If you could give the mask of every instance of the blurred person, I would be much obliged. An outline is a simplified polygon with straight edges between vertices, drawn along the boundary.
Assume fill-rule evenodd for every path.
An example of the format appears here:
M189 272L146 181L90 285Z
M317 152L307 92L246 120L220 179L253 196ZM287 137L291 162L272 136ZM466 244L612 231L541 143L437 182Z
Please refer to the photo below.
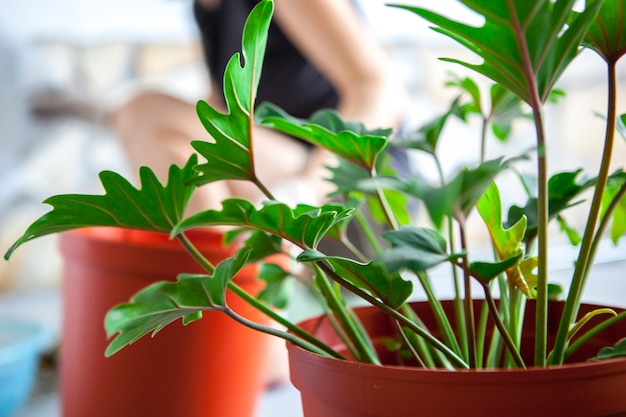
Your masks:
M400 126L406 101L404 88L393 72L385 53L366 26L353 2L349 0L275 0L275 12L269 31L264 67L259 85L256 103L271 102L295 117L304 118L323 108L335 108L344 119L361 121L371 128ZM152 167L160 178L165 179L170 164L184 165L193 150L188 142L194 139L208 140L207 134L195 113L195 104L158 91L145 91L122 104L114 111L112 121L134 169L143 165ZM332 188L322 177L329 161L327 152L302 141L257 126L254 135L256 173L270 190L295 195L298 199L308 196L308 203L319 203ZM195 18L199 28L211 86L207 103L225 112L222 83L225 66L233 54L241 50L241 37L246 17L259 0L196 0L193 5ZM207 185L198 189L188 207L190 212L219 207L221 201L229 197L240 197L259 202L264 197L254 186L242 181L226 181Z

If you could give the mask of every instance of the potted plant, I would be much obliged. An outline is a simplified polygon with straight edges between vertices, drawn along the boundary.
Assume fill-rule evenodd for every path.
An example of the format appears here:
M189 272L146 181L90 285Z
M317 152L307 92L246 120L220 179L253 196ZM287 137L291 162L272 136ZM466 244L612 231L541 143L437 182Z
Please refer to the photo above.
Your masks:
M454 82L466 92L453 102L449 111L403 140L390 141L391 130L368 130L358 122L344 122L332 111L322 111L308 120L295 119L269 104L256 112L254 99L273 5L270 0L262 0L252 12L244 30L242 55L234 56L227 67L224 92L229 112L223 115L202 101L197 104L198 117L216 142L191 142L202 161L194 154L184 167L172 166L166 184L159 183L150 168L142 168L140 189L113 172L101 173L105 195L61 195L46 200L54 209L34 222L7 252L6 259L20 244L42 235L88 226L109 226L163 233L178 241L205 272L189 274L182 270L178 281L153 283L107 313L106 329L113 338L106 351L108 356L175 321L194 322L206 312L220 312L250 328L287 339L293 383L301 390L305 416L334 416L483 415L626 415L626 401L621 390L626 380L626 324L622 309L584 305L580 300L601 238L610 225L615 241L624 234L626 173L610 168L612 143L626 116L617 117L615 66L626 50L626 34L622 19L625 0L587 1L582 11L574 11L574 0L462 2L485 20L475 28L420 7L400 6L430 21L436 30L456 40L482 58L481 65L457 61L496 82L490 91L491 109L485 111L477 85L467 78ZM543 109L560 77L583 45L597 51L607 64L608 78L605 149L597 177L581 180L581 169L549 175L548 160L554 150L547 146ZM406 177L395 173L388 151L392 145L417 149L437 158L441 128L449 118L481 114L486 128L506 137L512 116L531 117L535 131L534 152L479 161L434 185L417 176ZM250 151L254 144L250 126L257 122L335 152L339 165L329 168L339 200L316 207L302 204L294 207L278 202L256 177ZM299 324L290 323L270 305L288 274L279 270L257 298L246 292L233 279L245 265L288 250L284 242L296 249L296 260L310 267L313 293L323 301L325 314ZM555 220L566 226L562 213L591 189L593 194L566 300L552 301L548 270L549 222ZM241 199L225 199L220 210L208 210L183 218L184 207L195 187L223 179L249 180L265 192L268 201L259 206ZM196 228L228 225L247 240L240 251L215 265L204 257L187 235ZM519 175L529 193L526 205L510 207L505 220L500 195L501 173L514 171L527 158L536 163L534 183ZM476 259L464 225L473 211L483 219L493 245L493 259ZM224 295L228 290L283 326L285 331L250 320L234 311ZM447 262L457 295L451 300L438 299L428 272ZM351 221L362 227L376 255L369 259L346 238L346 227ZM354 255L350 258L321 252L318 245L323 237L339 239ZM413 225L409 209L416 198L432 220L427 227ZM379 242L361 211L363 207L384 224L383 243ZM428 294L426 303L408 302L417 284ZM350 293L367 306L352 307ZM565 227L574 240L576 231Z
M164 330L157 341L143 340L110 359L102 355L108 343L103 323L108 310L127 299L142 288L156 282L174 280L179 272L199 273L204 272L178 243L162 233L106 227L89 227L64 233L60 237L60 248L64 265L62 279L62 330L59 354L59 381L61 410L64 417L80 417L86 414L96 417L145 415L190 417L229 414L247 416L253 413L266 386L267 359L272 338L251 330L217 312L207 313L202 321L191 329L177 323ZM194 231L189 237L206 258L215 263L234 255L237 245L224 245L224 234L209 229ZM251 264L242 269L235 281L250 294L258 294L263 288L258 266ZM230 308L250 319L269 325L269 319L240 299L228 294ZM230 397L233 385L237 387L238 402L233 403ZM228 360L234 355L238 357L237 361ZM221 342L213 343L217 334ZM253 351L248 350L249 345L256 346Z

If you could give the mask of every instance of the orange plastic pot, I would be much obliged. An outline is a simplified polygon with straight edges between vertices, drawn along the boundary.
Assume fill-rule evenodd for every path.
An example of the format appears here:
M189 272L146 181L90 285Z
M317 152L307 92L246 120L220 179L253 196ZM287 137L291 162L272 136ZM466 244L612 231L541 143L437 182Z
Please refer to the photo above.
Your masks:
M269 336L249 330L221 313L204 313L201 320L184 326L178 321L166 327L153 338L145 337L109 358L105 358L104 352L108 343L103 323L106 312L118 303L125 302L138 290L156 281L174 280L180 272L203 272L176 241L161 234L105 228L92 228L62 234L60 243L65 267L63 286L63 323L60 358L61 413L65 417L135 417L139 416L162 417L249 417L253 415L264 384L265 367ZM233 253L234 249L222 247L220 234L204 231L190 235L191 240L213 262L217 262ZM252 294L262 289L255 266L247 266L235 279L239 285ZM239 313L257 322L268 323L266 318L230 293L227 299L230 306Z
M293 345L288 345L291 377L293 384L301 392L304 417L390 417L441 416L486 417L490 416L525 417L563 416L574 417L609 416L626 416L626 358L600 362L577 362L558 367L544 369L459 371L429 370L413 367L377 366L333 359L311 353ZM357 313L375 341L394 334L394 328L385 314L371 307L357 309ZM303 322L302 326L336 348L341 348L343 344L326 318L318 317ZM596 337L583 354L596 353L600 347L611 345L626 335L626 322L622 321ZM430 326L434 326L430 306L417 302L414 307L418 313ZM556 331L556 319L561 315L562 303L555 303L550 306L551 334ZM532 319L530 328L526 330L523 343L532 349ZM527 322L535 315L530 304L527 309ZM589 311L594 306L584 306L582 311Z

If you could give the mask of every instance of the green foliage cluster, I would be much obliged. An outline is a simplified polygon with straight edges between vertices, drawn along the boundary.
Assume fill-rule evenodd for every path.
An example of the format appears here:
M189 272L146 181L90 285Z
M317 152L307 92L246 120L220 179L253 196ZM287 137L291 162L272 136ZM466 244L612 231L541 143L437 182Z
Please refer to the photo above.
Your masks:
M46 201L53 209L34 222L6 253L7 260L17 247L36 237L82 227L111 226L167 233L179 241L206 270L206 274L181 274L176 282L160 282L142 290L128 302L112 309L106 317L107 332L114 337L106 354L111 355L141 337L180 319L187 323L200 318L203 311L220 311L253 328L279 336L322 355L343 356L274 312L272 304L283 307L288 300L283 286L293 275L274 264L262 270L268 286L258 299L248 295L232 279L247 262L262 262L265 257L285 251L286 244L299 250L295 259L311 268L312 288L344 338L352 355L361 362L380 363L375 350L345 299L346 291L386 312L398 325L401 348L425 366L455 368L546 366L563 363L576 347L595 332L585 326L592 316L609 313L607 324L625 317L607 309L577 319L579 304L600 240L608 229L615 243L626 233L626 174L622 169L610 173L611 150L618 131L624 135L626 115L617 116L615 66L626 50L626 25L623 21L626 0L588 0L582 11L574 11L574 0L459 0L468 8L485 19L481 26L471 26L444 15L413 6L398 6L430 22L435 30L453 39L482 58L480 65L447 58L494 81L486 98L471 78L453 78L448 85L460 92L447 111L404 138L391 141L391 129L368 130L359 122L345 122L333 111L323 110L307 120L296 119L270 104L257 105L255 99L273 8L272 0L262 0L251 13L244 30L242 52L231 58L225 73L226 114L201 101L197 104L198 117L215 142L192 141L196 153L184 167L172 166L166 184L161 184L149 168L142 168L140 189L115 173L103 172L100 176L105 195L56 195ZM544 106L563 93L555 89L558 80L583 47L591 48L606 61L608 78L605 149L597 176L584 177L581 168L548 177ZM332 201L319 207L301 204L293 207L277 201L256 175L252 156L254 124L259 124L302 139L335 153L340 163L329 171L336 188ZM566 301L566 307L554 347L548 352L546 328L548 301L554 289L547 280L548 225L556 220L580 251ZM446 152L439 142L448 120L478 118L482 124L482 148L476 165L466 167L448 180L439 164L439 155ZM267 202L259 206L241 199L227 199L219 210L207 210L184 218L185 207L196 187L224 179L250 181L266 194ZM212 266L184 235L189 229L218 225L233 226L237 233L246 233L247 240L235 256ZM514 122L522 119L534 124L536 134L533 154L485 160L488 132L500 140L509 140ZM404 177L395 172L388 151L394 145L430 155L439 168L440 184L432 184L420 176ZM528 194L525 205L503 208L496 179L505 171L516 173L518 161L531 158L537 163L533 177L517 175ZM478 211L492 239L494 260L473 260L465 229L467 217ZM447 318L434 291L428 271L443 264L449 264L456 294L456 316ZM266 328L237 315L229 308L224 295L228 289L285 326L287 331ZM526 363L520 354L521 327L527 299L535 299L537 321L534 363ZM406 303L417 284L423 288L437 318L438 329L427 329ZM584 191L593 191L586 228L580 233L568 225L562 212L581 202ZM368 259L348 238L346 230L350 222L359 226L369 238L374 256ZM432 227L415 226L408 202L418 199L430 216ZM323 237L341 241L354 256L345 258L319 249ZM382 246L361 210L366 207L385 223ZM474 311L472 282L483 289L484 310ZM625 343L601 351L600 358L623 356ZM487 315L498 329L487 341Z

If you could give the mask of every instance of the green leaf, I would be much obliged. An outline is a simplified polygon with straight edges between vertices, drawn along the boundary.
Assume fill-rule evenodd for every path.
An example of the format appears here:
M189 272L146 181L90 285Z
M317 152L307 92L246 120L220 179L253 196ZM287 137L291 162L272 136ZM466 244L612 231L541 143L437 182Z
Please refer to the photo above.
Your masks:
M563 216L557 216L557 221L560 227L559 229L565 233L570 243L574 246L579 245L582 240L579 232L575 229L570 226L567 221Z
M264 263L260 265L259 278L265 282L265 288L258 294L256 298L266 303L279 309L283 309L287 307L290 295L290 288L288 279L291 275L280 266L272 263Z
M563 293L564 293L564 291L563 287L559 284L552 283L548 283L548 299L551 300L558 301Z
M100 179L105 192L105 195L81 195L77 194L59 195L48 198L44 203L51 205L54 209L42 216L29 226L25 232L13 245L5 255L6 260L22 244L32 239L46 235L84 227L101 226L129 228L169 233L173 226L180 221L193 190L189 184L196 175L194 168L197 158L193 155L182 169L174 165L170 167L167 186L163 186L152 171L146 167L140 169L140 180L141 186L138 190L132 184L117 173L106 171L100 173Z
M548 201L549 219L552 220L561 214L564 210L580 203L580 201L572 201L589 188L595 185L595 179L582 178L581 182L579 178L583 170L579 169L575 171L558 173L552 176L548 182ZM537 233L537 200L534 196L529 198L524 208L513 205L509 210L507 223L510 224L517 222L522 216L526 216L528 224L525 240L528 242L534 239Z
M588 26L598 11L601 1L588 1L585 11L568 21L575 0L528 0L515 2L508 0L461 0L464 5L485 18L484 25L477 27L471 26L422 8L409 6L396 6L412 11L435 25L435 30L455 40L484 59L481 64L474 64L454 59L445 60L460 64L484 75L507 88L532 106L533 95L537 92L541 101L545 102L551 90L567 66L577 54L579 46Z
M522 244L526 228L526 218L522 216L517 223L509 228L504 228L502 220L502 209L500 195L497 185L493 182L487 189L484 195L479 201L477 205L477 209L487 227L496 251L501 259L505 259L522 252Z
M619 341L612 347L605 347L601 349L596 357L591 360L605 360L614 358L625 357L626 355L626 338L624 338Z
M626 235L626 197L623 196L619 201L612 214L610 235L613 242L616 246L622 236ZM618 197L618 193L626 186L626 173L622 172L615 172L610 178L605 189L602 200L602 210L601 217L605 217L608 206Z
M298 119L290 116L280 109L271 107L264 107L266 113L271 115L263 119L262 124L287 134L307 141L315 145L326 149L354 164L364 168L369 172L374 168L378 156L387 146L390 129L367 130L363 124L356 122L344 122L335 110L327 109L321 110L312 115L309 120Z
M499 140L504 141L509 137L512 130L512 125L514 121L523 118L528 118L532 117L529 113L524 111L521 99L499 84L495 84L490 88L491 106L492 106L489 118L492 125L492 130L494 134Z
M599 54L606 62L613 63L617 62L626 52L626 23L624 20L624 13L626 13L626 0L604 0L599 12L588 29L583 41L584 46L593 50ZM573 14L577 16L578 12Z
M516 267L522 256L522 252L512 257L499 262L470 262L470 271L474 277L488 284L492 280L511 268Z
M477 83L472 79L468 77L458 77L453 75L451 80L448 81L444 84L449 87L456 87L467 93L471 98L471 104L469 108L468 107L469 111L483 115L483 106L482 106L480 89Z
M445 239L437 232L431 229L419 227L404 226L399 229L386 232L382 235L391 245L390 249L385 250L376 257L375 261L385 266L386 270L392 273L396 273L406 269L413 271L424 271L442 263L454 257L447 253L447 244Z
M297 259L302 262L315 262L324 260L329 263L337 275L359 288L366 291L373 296L379 299L394 309L399 308L408 298L412 294L413 286L411 282L403 279L399 274L389 272L381 265L376 262L371 262L364 264L349 259L338 257L326 256L320 252L308 250L302 253Z
M513 259L518 259L506 268L507 279L525 294L530 297L532 293L522 271L519 266L518 262L523 254L522 243L525 235L527 222L525 217L521 217L517 223L509 228L504 228L502 220L502 209L500 195L497 185L492 183L477 204L477 209L488 229L495 250L500 260L506 260L503 265ZM481 271L481 279L486 279L490 280L495 277L487 274L495 272L498 269L491 267L485 271Z
M417 192L422 195L416 195L423 200L433 221L437 228L440 228L443 220L447 216L455 216L461 213L465 216L467 216L498 174L508 168L513 160L504 161L500 158L493 160L487 161L472 169L466 168L457 174L455 178L442 187L425 187Z
M149 333L155 334L163 328L178 319L182 319L185 325L200 318L202 311L224 311L227 307L225 297L225 292L228 284L247 262L247 255L243 253L236 258L229 258L219 263L212 276L206 275L180 275L178 282L159 282L151 285L141 290L132 297L128 303L120 304L109 311L105 317L105 327L109 338L117 334L106 349L106 356L110 356Z
M253 148L252 127L254 123L254 105L266 47L268 30L273 12L273 2L266 0L258 3L251 12L244 27L241 57L238 52L229 61L224 72L224 96L228 113L222 113L203 101L198 101L196 109L201 122L215 142L192 141L192 145L196 151L206 159L206 163L201 164L197 168L202 175L195 180L196 185L227 179L236 180L254 180L256 176L252 158Z
M226 225L252 228L276 235L304 248L315 248L323 236L339 223L348 219L354 209L332 204L327 204L321 207L316 207L305 205L299 205L295 208L291 208L285 204L273 202L267 202L258 209L250 202L246 200L233 198L222 201L222 210L209 210L200 212L185 219L176 226L172 233L177 234L190 228L207 226Z
M282 239L278 236L272 235L259 230L253 230L249 237L245 241L243 246L240 250L250 251L249 260L250 263L255 263L269 256L286 252L284 251Z
M329 181L334 184L336 188L332 195L352 195L356 192L361 193L370 192L374 187L369 186L367 181L371 178L367 170L360 166L351 163L342 158L338 158L338 165L331 167L327 167L331 174ZM366 188L364 190L361 184L365 184Z
M626 138L626 114L621 114L617 119L617 123L616 128L618 132L625 140Z

